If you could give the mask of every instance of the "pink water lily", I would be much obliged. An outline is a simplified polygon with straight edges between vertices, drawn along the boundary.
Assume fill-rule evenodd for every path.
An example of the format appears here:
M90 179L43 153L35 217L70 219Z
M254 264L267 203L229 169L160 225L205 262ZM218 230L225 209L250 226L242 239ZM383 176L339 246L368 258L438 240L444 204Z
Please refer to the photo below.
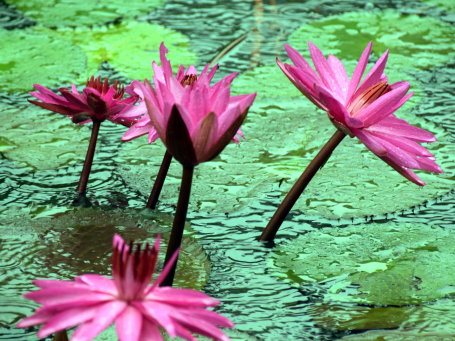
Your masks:
M86 86L81 93L79 92L74 84L71 85L71 90L67 88L60 88L61 97L55 93L43 86L38 84L34 84L34 88L38 91L29 93L41 101L30 100L31 103L54 112L62 114L71 118L74 123L84 124L93 121L97 121L101 122L107 119L115 123L130 127L136 121L135 118L114 118L120 113L132 106L140 98L133 93L124 99L125 91L124 87L119 87L117 81L110 86L107 78L102 82L100 77L95 79L93 75L86 83Z
M237 74L228 75L212 86L210 84L219 66L216 66L210 70L207 64L199 75L193 65L186 70L182 65L174 76L170 61L166 59L167 48L161 43L160 52L161 67L153 63L154 76L153 85L147 80L143 83L137 81L133 82L133 88L137 95L142 98L143 102L131 110L122 113L119 117L128 118L135 118L142 112L148 113L141 118L128 130L122 139L129 140L144 134L149 133L149 143L160 138L174 157L183 164L192 166L211 159L218 155L231 139L234 139L240 126L255 98L255 93L246 95L230 96L230 85Z
M232 321L206 308L216 306L220 302L203 293L193 290L159 286L175 259L176 254L151 286L150 281L156 266L159 249L159 237L152 247L131 244L127 245L119 235L113 237L112 279L99 275L89 274L76 277L74 281L58 280L34 280L34 284L41 288L24 296L42 305L35 314L19 322L18 327L26 327L44 324L38 333L39 338L79 325L71 337L71 341L81 341L92 340L112 323L116 323L116 331L120 341L152 340L157 341L163 340L160 330L161 327L172 337L178 336L187 340L198 340L190 333L197 333L216 340L230 340L217 326L226 327L233 327Z
M331 120L338 128L351 136L356 136L374 153L407 179L419 185L426 185L411 169L421 169L433 172L442 173L441 169L435 162L435 157L425 148L418 143L437 141L432 133L411 125L402 119L397 118L394 114L414 93L408 93L410 85L406 80L390 84L384 72L388 56L388 50L383 54L366 76L362 79L372 48L371 41L363 52L351 78L349 78L341 61L331 54L326 60L322 52L313 44L309 42L309 48L315 71L309 64L298 52L289 45L285 45L285 49L294 65L284 64L277 59L278 65L286 75L301 92L316 105L327 112Z

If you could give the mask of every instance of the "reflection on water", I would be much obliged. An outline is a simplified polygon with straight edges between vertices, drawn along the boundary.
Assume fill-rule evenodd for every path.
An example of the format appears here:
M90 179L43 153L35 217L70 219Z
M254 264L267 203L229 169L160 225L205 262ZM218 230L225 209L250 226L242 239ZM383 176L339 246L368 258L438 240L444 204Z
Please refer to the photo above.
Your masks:
M256 72L261 74L261 82L269 86L264 97L276 95L280 100L262 98L254 108L245 128L264 129L267 133L251 132L244 144L256 145L249 154L233 144L230 157L218 159L200 170L201 184L195 184L194 208L189 212L193 242L186 246L189 278L181 279L186 283L193 281L206 292L224 302L216 309L236 323L236 340L260 339L265 340L416 340L451 340L455 334L453 319L455 309L452 297L406 306L367 306L351 302L327 301L327 282L292 284L277 278L267 265L272 250L255 241L281 200L281 194L307 162L303 154L317 151L318 146L302 120L289 111L312 111L290 83L277 86L278 68L274 66L276 56L286 61L282 46L297 29L325 18L349 12L393 9L402 15L411 14L443 21L445 26L453 26L455 15L434 1L376 0L365 2L359 0L337 1L320 0L298 1L271 0L267 1L169 0L157 8L140 10L137 20L162 25L186 35L198 59L199 68L232 41L247 32L247 38L222 59L219 77L235 71L247 72L245 79ZM100 227L85 223L93 214L78 217L64 211L72 199L82 165L78 156L74 156L74 161L52 166L52 159L34 158L33 129L45 134L45 128L36 126L30 121L22 138L0 136L0 211L3 217L0 221L0 340L36 340L36 329L18 330L13 324L36 308L33 303L19 296L33 288L31 280L38 276L69 278L82 272L109 273L110 238L114 232L139 240L153 239L156 232L167 234L176 199L179 177L178 172L168 180L168 195L158 208L167 219L144 218L153 228L137 223L137 213L118 213L128 207L143 208L151 181L147 179L155 173L162 156L155 160L147 154L146 146L140 158L119 140L124 128L104 123L90 181L88 194L94 205L118 209L100 214L101 219L117 221ZM412 199L410 204L401 205L398 212L386 215L358 214L355 219L331 220L316 211L310 218L305 209L319 200L326 202L330 200L315 196L314 200L291 212L279 233L275 243L280 246L304 233L328 227L342 228L372 220L383 223L436 225L447 231L453 229L455 206L452 155L443 156L451 163L444 176L444 195L416 207L410 207L422 201ZM419 102L409 112L446 131L440 152L446 151L454 136L453 112L455 108L454 67L453 60L444 65L409 71L420 87ZM0 26L7 29L22 29L34 22L0 1ZM24 94L8 94L0 88L0 107L27 105ZM226 176L235 154L250 162L244 165L247 176L240 180L242 161L237 161L231 179ZM107 63L101 65L101 76L111 75L113 79L126 80L124 76ZM287 138L289 145L279 144L285 138L280 135L280 125L295 126L295 134ZM133 178L133 172L126 171L134 162L148 164L138 180ZM365 198L375 191L375 183L369 182L363 189ZM258 118L266 118L274 116L273 124L261 128ZM238 80L243 93L255 91L248 83ZM334 185L350 187L342 176L333 180ZM80 138L89 134L89 126L82 126ZM13 144L24 152L12 155ZM194 268L193 260L195 256L202 261ZM209 191L206 201L201 201L205 191ZM26 208L26 212L13 212L19 208ZM51 213L58 217L46 221ZM354 185L351 196L357 195ZM427 46L417 45L424 51ZM397 31L397 44L401 42ZM389 36L376 39L393 39ZM290 175L289 168L296 171ZM345 289L349 296L349 285Z

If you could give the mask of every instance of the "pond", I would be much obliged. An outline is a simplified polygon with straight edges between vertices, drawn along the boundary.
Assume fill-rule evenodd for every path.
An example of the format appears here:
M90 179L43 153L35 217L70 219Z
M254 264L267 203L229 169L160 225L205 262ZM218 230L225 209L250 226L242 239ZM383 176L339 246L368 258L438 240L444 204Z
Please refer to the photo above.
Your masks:
M199 71L218 54L220 67L216 80L233 72L240 72L231 89L236 94L259 93L242 127L245 137L239 144L230 143L216 159L196 167L176 285L201 290L223 302L215 309L236 323L228 335L236 340L455 340L455 234L455 121L452 114L455 108L455 7L452 1L430 0L348 1L212 0L139 0L102 2L53 0L0 0L0 113L3 124L0 141L0 340L36 340L37 328L17 329L17 322L34 311L37 305L21 296L34 288L33 278L71 279L80 273L110 274L111 239L114 233L140 241L151 241L161 233L165 244L169 237L181 179L181 166L173 160L156 210L143 209L165 150L160 140L149 145L145 136L126 143L120 139L126 128L107 122L102 125L87 193L93 208L72 207L92 125L75 126L65 117L28 104L33 82L56 90L72 83L83 84L92 73L128 84L133 79L151 78L151 62L158 59L158 45L164 40L174 66L195 64ZM276 58L289 62L282 44L288 43L308 57L307 41L315 43L326 54L337 54L351 74L365 45L373 40L369 68L387 48L391 51L386 71L391 81L408 80L415 94L396 115L435 134L439 141L424 146L434 154L445 173L415 172L428 184L421 188L400 176L356 139L345 139L309 185L281 227L272 246L256 240L290 188L335 129L325 113L302 96L276 65ZM110 330L97 339L115 339Z

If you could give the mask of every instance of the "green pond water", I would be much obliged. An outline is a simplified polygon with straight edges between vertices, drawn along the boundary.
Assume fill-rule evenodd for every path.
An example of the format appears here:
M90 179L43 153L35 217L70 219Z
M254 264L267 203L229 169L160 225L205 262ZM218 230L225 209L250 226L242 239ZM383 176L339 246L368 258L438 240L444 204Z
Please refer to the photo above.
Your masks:
M110 274L111 235L118 232L127 239L151 241L161 233L163 251L169 238L180 183L181 167L173 161L156 211L143 209L165 150L160 142L148 145L145 137L129 142L119 140L126 129L107 122L102 125L88 189L91 208L71 207L90 135L90 125L76 126L64 117L28 104L33 82L56 90L73 82L81 85L92 73L123 82L151 77L151 62L158 59L159 43L165 41L173 66L195 64L199 69L222 51L231 42L244 35L245 39L221 57L217 79L232 72L240 72L231 90L236 94L259 93L242 128L246 138L238 145L230 143L217 159L196 167L181 257L177 270L176 285L201 290L223 302L215 309L235 322L236 328L226 332L234 340L413 340L444 341L455 340L455 118L455 7L452 1L423 0L353 1L129 0L126 6L124 1L0 0L0 210L0 340L37 340L35 328L21 329L14 327L19 320L32 313L37 306L21 296L34 288L33 278L70 279L81 273ZM386 72L391 81L409 80L415 94L396 115L435 134L439 141L427 146L443 169L443 174L416 173L428 184L423 189L404 179L355 139L345 139L313 180L286 219L272 246L255 241L283 198L316 153L335 130L324 112L318 109L293 86L276 66L275 58L288 62L282 45L288 42L308 58L307 40L342 59L350 74L364 46L372 39L374 45L370 65L387 49L391 50ZM115 340L115 333L109 329L96 340Z

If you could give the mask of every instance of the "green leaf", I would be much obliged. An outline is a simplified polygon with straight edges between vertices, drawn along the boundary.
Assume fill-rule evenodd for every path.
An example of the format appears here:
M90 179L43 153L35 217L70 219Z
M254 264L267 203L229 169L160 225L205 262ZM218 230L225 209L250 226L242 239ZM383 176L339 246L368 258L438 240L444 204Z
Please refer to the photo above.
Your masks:
M63 115L46 111L33 105L18 107L13 107L4 105L0 105L0 117L3 122L4 131L2 132L3 138L8 141L6 147L0 150L8 159L18 162L24 163L36 170L42 170L55 169L71 165L77 162L83 162L87 148L90 135L90 129L86 126L76 125Z
M182 34L160 25L141 22L123 22L120 24L89 28L79 27L74 29L66 28L52 31L56 37L70 41L80 47L87 54L87 72L81 81L85 81L87 77L97 72L103 62L107 62L118 71L132 79L142 80L153 76L151 65L152 61L159 63L159 44L164 41L169 51L167 58L172 61L175 72L179 64L188 66L196 61L195 55L190 49L189 39ZM37 28L38 31L50 32L46 28Z
M385 50L390 49L389 64L405 69L420 68L425 69L437 65L445 64L455 57L455 51L451 37L455 34L454 27L435 18L427 16L405 15L393 10L369 12L365 11L349 12L324 18L304 25L295 31L289 38L289 44L305 56L309 56L307 42L310 41L317 45L326 55L333 54L342 60L358 60L362 51L369 41L373 41L373 54L377 59Z
M141 14L146 14L155 8L163 4L165 0L130 0L126 5L124 1L119 0L99 1L82 1L60 0L6 0L7 3L14 6L25 14L39 23L46 26L53 27L91 25L101 25L118 19L133 18Z
M373 223L366 225L357 225L344 228L326 228L305 234L276 248L272 253L269 263L272 272L280 278L296 283L315 282L323 284L327 290L324 296L324 302L334 302L359 303L369 305L383 305L402 306L432 301L441 298L455 296L455 280L453 273L455 258L452 247L455 242L455 236L447 230L422 224L401 224L393 223L377 224Z
M72 43L44 33L35 32L31 29L21 30L8 30L0 29L0 71L1 75L0 80L0 89L9 93L16 92L27 92L33 89L33 83L37 83L47 87L68 86L73 81L86 72L86 60L84 52Z
M44 210L51 213L46 216L40 207L29 210L3 212L0 224L0 252L3 266L10 261L12 254L21 258L22 265L28 270L21 275L9 276L3 280L1 292L6 293L16 289L20 286L33 287L31 281L36 278L72 279L74 276L86 273L94 273L110 276L112 238L115 233L119 234L128 242L132 240L143 243L153 243L159 233L162 238L162 242L157 271L161 271L164 260L166 247L170 235L173 217L159 212L148 210L104 210L97 208L74 208L55 214L56 207L49 207ZM186 226L181 248L175 281L177 287L201 289L207 281L210 265L204 251L194 238L190 227Z
M441 0L420 0L430 5L440 7L443 9L447 10L445 11L450 11L454 12L455 10L455 3L451 1Z

